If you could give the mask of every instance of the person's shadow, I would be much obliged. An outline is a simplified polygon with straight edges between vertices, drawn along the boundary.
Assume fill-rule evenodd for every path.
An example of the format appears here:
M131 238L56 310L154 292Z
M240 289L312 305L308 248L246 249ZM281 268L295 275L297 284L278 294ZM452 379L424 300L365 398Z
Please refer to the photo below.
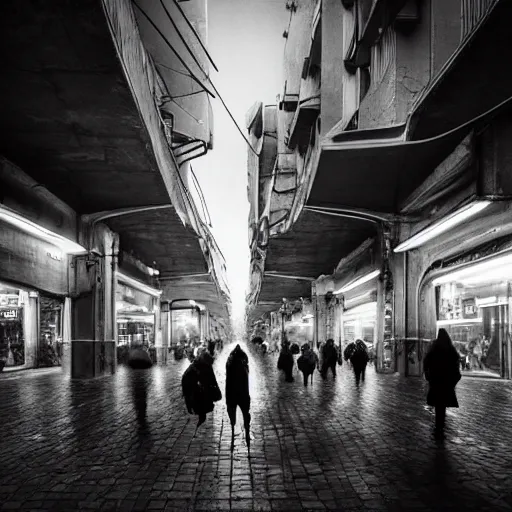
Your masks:
M148 372L141 370L132 370L131 375L131 386L133 406L136 412L139 429L139 433L146 434L148 430L147 415L148 376Z

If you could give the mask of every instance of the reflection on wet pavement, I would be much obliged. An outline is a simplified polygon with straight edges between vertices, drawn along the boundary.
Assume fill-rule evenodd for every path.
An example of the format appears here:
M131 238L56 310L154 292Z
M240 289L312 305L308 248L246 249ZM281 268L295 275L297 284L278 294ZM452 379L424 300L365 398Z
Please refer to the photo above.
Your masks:
M231 434L224 401L219 402L193 439L197 419L187 413L181 393L181 376L189 364L186 359L144 371L120 367L115 377L88 381L71 381L58 371L1 376L0 381L0 455L0 509L28 508L35 510L212 510L217 509L278 510L325 509L357 510L511 510L512 500L508 479L512 458L509 448L512 438L512 388L509 382L479 379L463 379L457 387L461 409L449 411L447 440L440 445L431 438L433 415L425 406L425 383L420 379L378 374L369 366L366 381L357 388L349 367L338 368L338 378L324 380L315 372L312 386L305 388L295 366L295 383L286 383L277 368L277 355L262 355L241 344L249 353L252 426L250 458L244 441L242 416L238 413L234 454L230 452ZM224 396L225 366L232 344L218 355L213 367Z

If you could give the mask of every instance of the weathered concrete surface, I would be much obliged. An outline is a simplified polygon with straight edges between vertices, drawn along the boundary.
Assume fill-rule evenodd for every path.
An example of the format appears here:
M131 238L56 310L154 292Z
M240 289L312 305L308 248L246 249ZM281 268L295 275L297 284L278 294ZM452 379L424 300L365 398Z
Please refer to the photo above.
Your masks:
M73 383L53 371L35 372L0 377L0 509L61 510L288 510L315 509L360 510L511 510L512 497L508 479L512 456L509 448L512 438L512 388L509 382L463 379L459 385L460 409L448 415L449 430L444 445L436 445L430 436L433 417L424 406L424 381L379 375L369 368L366 382L357 390L348 367L338 371L338 381L323 381L315 373L313 386L305 389L300 379L285 385L276 369L277 357L250 355L253 427L252 455L249 460L241 435L237 437L234 457L229 453L230 431L224 403L220 403L193 440L195 419L186 413L179 383L187 361L134 374L122 368L113 378ZM135 401L141 401L147 391L147 422L138 422ZM222 389L227 346L214 365Z

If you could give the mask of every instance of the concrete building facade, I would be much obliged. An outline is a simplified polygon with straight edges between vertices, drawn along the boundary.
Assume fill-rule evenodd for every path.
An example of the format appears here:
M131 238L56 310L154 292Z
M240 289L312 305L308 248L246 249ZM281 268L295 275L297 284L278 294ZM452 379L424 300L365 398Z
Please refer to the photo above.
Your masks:
M507 262L510 167L506 141L510 122L510 71L496 74L497 49L510 43L503 21L512 15L510 4L499 0L399 1L392 0L300 1L287 2L291 19L284 59L286 87L279 101L277 116L284 126L281 135L288 150L293 149L297 176L286 224L280 233L268 232L268 241L262 259L265 263L248 304L248 323L279 306L269 290L277 285L276 268L283 277L277 286L288 300L311 295L315 308L315 331L318 342L330 336L342 344L356 338L366 339L374 348L378 370L421 376L422 360L439 327L447 328L459 349L464 368L511 378L509 285L512 269ZM315 230L303 229L307 222L315 222ZM301 255L293 254L294 245L303 248ZM300 36L304 44L290 43Z
M152 2L133 3L125 0L92 0L71 8L65 1L45 5L26 2L4 2L1 8L2 47L8 50L0 103L3 110L0 177L0 359L3 371L60 364L76 378L113 374L122 348L140 344L151 349L156 361L166 363L170 340L166 314L161 314L161 303L181 296L199 302L204 312L201 321L205 339L213 332L227 337L230 326L229 297L223 256L191 196L191 161L212 147L212 124L208 82L209 56L206 49L206 0L193 0L182 6L170 1L159 3L162 13L153 12ZM163 71L166 66L175 70L173 77Z

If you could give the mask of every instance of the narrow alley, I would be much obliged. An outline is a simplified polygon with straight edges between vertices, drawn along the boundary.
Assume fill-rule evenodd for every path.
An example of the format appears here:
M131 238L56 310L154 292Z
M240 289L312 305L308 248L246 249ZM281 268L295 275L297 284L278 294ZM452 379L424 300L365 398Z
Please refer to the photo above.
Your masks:
M181 392L181 375L189 363L185 360L137 372L121 366L114 377L73 382L58 369L10 373L0 377L0 456L0 510L105 510L299 510L308 509L351 510L511 510L512 495L508 481L509 469L512 465L512 387L510 381L463 378L458 387L460 409L449 411L447 437L443 444L436 444L431 435L433 416L425 406L424 380L375 373L373 366L368 369L366 382L357 389L350 369L344 364L335 383L330 376L325 383L316 372L312 387L304 388L299 378L288 385L276 369L277 356L260 354L250 348L252 411L252 439L250 459L242 435L237 436L233 456L230 451L230 430L224 402L220 402L193 439L196 417L187 414ZM218 356L213 367L224 395L225 360L234 345L228 345ZM147 402L146 420L139 413ZM238 435L242 432L241 415L238 416Z

